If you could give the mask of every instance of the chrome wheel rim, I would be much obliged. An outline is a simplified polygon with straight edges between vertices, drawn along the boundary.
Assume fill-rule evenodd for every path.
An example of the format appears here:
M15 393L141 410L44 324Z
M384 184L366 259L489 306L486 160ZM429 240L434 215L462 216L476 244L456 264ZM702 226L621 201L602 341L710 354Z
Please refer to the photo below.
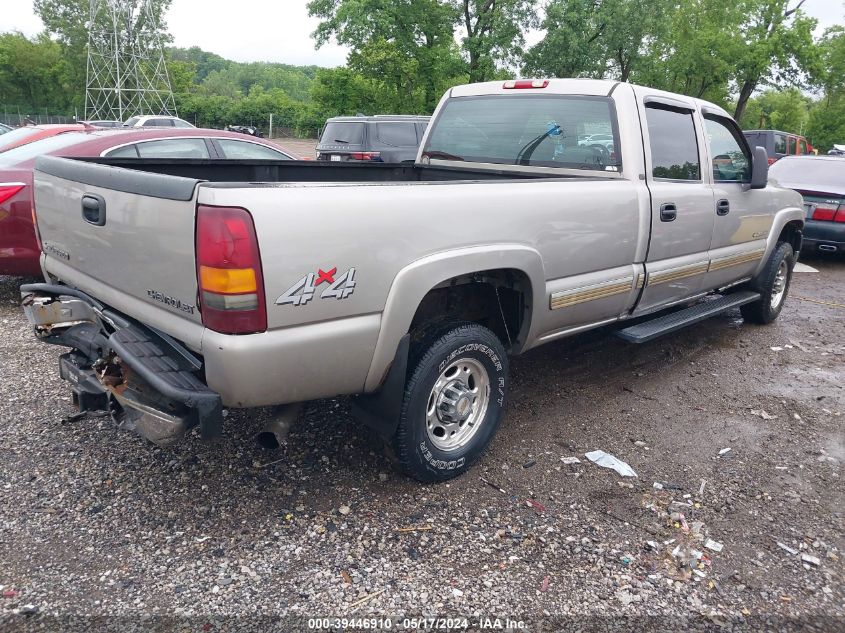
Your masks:
M783 300L785 294L788 275L788 264L786 260L782 260L780 264L776 275L774 281L771 299L771 308L777 308Z
M466 445L478 431L486 415L490 396L490 382L488 372L478 360L463 358L452 362L441 373L430 393L426 407L426 430L428 439L434 447L444 452L454 451Z

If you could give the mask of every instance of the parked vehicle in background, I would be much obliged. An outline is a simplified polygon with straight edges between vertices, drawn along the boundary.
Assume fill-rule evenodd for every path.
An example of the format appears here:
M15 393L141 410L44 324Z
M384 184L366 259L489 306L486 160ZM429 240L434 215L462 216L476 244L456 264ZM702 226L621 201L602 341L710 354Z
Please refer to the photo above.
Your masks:
M235 132L261 138L264 136L259 129L255 127L251 126L233 125L229 125L224 128L228 131Z
M50 125L32 125L16 128L0 136L0 154L11 149L46 138L70 132L85 130L85 124L52 124Z
M845 144L834 144L831 150L828 151L828 155L835 156L845 156Z
M414 162L418 148L430 120L429 116L393 115L377 115L373 116L338 117L328 119L316 148L318 160L347 162L352 161L379 162Z
M136 116L129 119L122 124L123 127L159 127L196 128L191 123L175 116L163 115L149 115L145 116Z
M413 165L351 163L199 164L192 167L152 160L146 165L39 157L36 169L36 214L48 283L22 287L23 306L41 341L70 347L59 365L83 410L112 407L115 417L151 441L171 444L195 424L206 439L221 434L224 407L286 405L261 437L285 434L299 402L344 394L367 394L353 401L360 418L385 436L403 472L424 481L442 481L468 470L494 436L504 411L509 384L508 356L595 327L652 315L616 333L628 341L643 342L735 307L749 322L764 324L775 320L784 305L805 218L799 194L767 185L768 159L762 147L751 150L737 125L722 108L701 100L614 81L552 79L494 82L454 87L442 98ZM323 139L365 142L385 118L331 120ZM577 145L587 132L612 134L615 151ZM689 302L693 306L661 317L657 312ZM415 128L423 122L390 118Z
M594 144L606 144L609 142L613 143L614 139L613 136L608 134L592 134L581 138L578 142L579 146L588 146Z
M193 128L181 130L160 128L150 129L102 129L90 128L44 139L0 153L0 275L41 275L39 257L40 253L32 218L33 194L33 179L32 174L35 158L42 155L74 157L97 157L129 159L173 159L279 161L294 159L272 143L225 131Z
M123 127L124 123L118 120L93 120L89 121L84 121L89 125L100 128L118 128Z
M5 124L0 123L0 135L4 134L4 133L12 131L14 128Z
M845 157L829 156L803 156L801 157L786 157L778 161L770 168L770 178L780 186L795 190L803 196L806 218L804 233L804 249L808 251L818 251L828 253L845 253Z
M743 132L751 147L759 146L766 148L770 165L784 156L813 154L814 150L804 136L776 130L745 130Z

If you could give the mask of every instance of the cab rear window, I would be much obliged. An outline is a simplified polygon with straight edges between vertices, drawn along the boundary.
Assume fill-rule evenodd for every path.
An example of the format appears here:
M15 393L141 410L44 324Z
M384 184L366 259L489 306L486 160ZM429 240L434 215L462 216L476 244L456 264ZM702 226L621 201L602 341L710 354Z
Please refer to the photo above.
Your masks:
M494 95L488 96L453 98L445 103L429 135L423 155L431 160L454 160L497 164L616 171L622 168L615 112L610 98L586 96Z

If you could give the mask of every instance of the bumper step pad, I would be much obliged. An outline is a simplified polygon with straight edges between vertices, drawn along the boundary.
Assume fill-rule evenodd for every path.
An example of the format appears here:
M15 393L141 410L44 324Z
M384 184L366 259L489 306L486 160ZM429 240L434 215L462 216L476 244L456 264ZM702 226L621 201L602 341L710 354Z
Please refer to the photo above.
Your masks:
M202 383L175 351L170 349L167 343L137 327L131 325L114 332L109 338L109 345L126 364L157 391L197 412L201 435L205 440L220 436L222 426L222 405L220 396Z
M624 340L634 343L644 343L663 335L673 332L726 311L760 299L760 293L748 290L735 292L710 301L705 301L688 308L641 323L616 331L616 335Z

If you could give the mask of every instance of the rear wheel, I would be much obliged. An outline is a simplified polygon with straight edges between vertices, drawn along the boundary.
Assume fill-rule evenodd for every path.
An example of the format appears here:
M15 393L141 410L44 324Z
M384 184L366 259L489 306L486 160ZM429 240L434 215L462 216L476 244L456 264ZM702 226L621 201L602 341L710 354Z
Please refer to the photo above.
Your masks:
M768 324L775 320L779 315L783 307L789 288L795 263L795 256L791 244L784 242L779 242L758 278L751 284L751 288L761 293L761 299L752 303L740 307L744 319L749 322L760 324Z
M508 381L508 365L505 351L495 334L485 327L472 323L448 324L418 345L414 351L405 388L400 418L393 446L398 465L405 474L424 482L444 481L465 472L484 450L497 429L502 416Z

